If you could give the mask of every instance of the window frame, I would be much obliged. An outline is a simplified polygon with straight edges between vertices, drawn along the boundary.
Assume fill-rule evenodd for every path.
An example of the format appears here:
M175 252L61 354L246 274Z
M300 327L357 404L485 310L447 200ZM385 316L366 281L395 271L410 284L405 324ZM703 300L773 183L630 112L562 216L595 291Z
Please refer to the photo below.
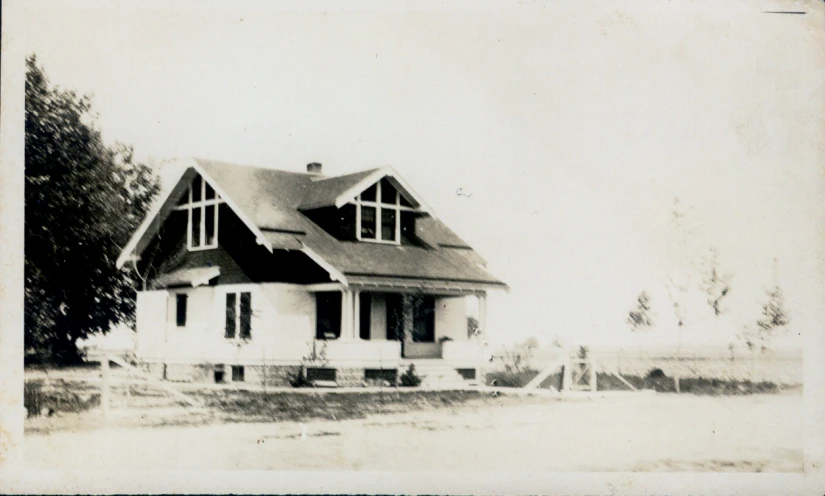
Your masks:
M401 211L418 211L413 207L408 207L401 204L401 199L402 195L398 187L394 184L392 185L395 190L395 198L394 203L384 203L382 196L382 184L386 178L383 178L370 186L370 188L375 186L375 200L363 200L360 192L350 203L356 205L356 220L355 224L356 238L359 241L383 244L397 245L401 245ZM362 206L374 208L376 212L375 217L375 238L365 238L361 236L362 225L362 216L361 212ZM382 209L393 210L395 214L394 239L391 240L383 239Z
M177 329L186 329L188 322L188 302L189 298L187 293L174 293L175 297L175 321ZM181 302L183 302L183 324L180 319L181 313Z
M223 328L225 340L238 342L239 341L247 342L252 340L252 323L254 312L252 301L253 291L249 288L237 288L239 289L228 290L222 293L222 304L224 320ZM226 317L228 309L228 300L230 295L234 296L234 324L231 336L227 334L227 321ZM244 294L249 294L248 332L243 336L241 323L244 321L242 313L242 302Z
M183 210L187 211L187 249L190 251L200 251L218 248L219 216L220 204L225 203L214 186L201 176L197 176L201 178L200 185L200 198L197 202L193 202L193 185L196 179L192 180L187 189L186 195L186 203L180 204L175 206L174 210ZM206 245L206 214L207 208L214 208L213 229L213 242ZM193 247L193 212L195 209L199 210L200 219L198 232L197 234L199 245ZM213 190L214 198L206 199L206 191L207 185Z
M230 365L230 374L232 383L239 382L245 382L245 367L242 365Z

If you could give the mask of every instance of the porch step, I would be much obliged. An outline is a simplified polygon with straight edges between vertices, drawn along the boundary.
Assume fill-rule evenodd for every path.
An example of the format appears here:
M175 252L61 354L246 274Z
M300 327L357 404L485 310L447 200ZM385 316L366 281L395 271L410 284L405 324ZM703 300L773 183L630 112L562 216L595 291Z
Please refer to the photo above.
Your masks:
M416 373L422 378L422 382L421 386L432 388L442 388L465 387L472 384L466 380L450 365L441 360L435 359L422 359L420 360L407 360L402 363L401 372L405 371L410 364L414 365Z

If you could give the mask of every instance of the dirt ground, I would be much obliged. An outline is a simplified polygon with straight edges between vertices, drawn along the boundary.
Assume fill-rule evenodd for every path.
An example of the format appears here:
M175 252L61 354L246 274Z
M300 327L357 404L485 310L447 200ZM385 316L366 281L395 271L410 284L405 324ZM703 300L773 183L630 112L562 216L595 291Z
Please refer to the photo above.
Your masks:
M304 437L301 422L241 423L154 427L115 427L25 435L25 454L28 467L54 469L137 469L392 470L613 471L770 471L793 472L802 470L802 395L797 393L728 397L633 393L620 396L584 399L508 398L499 404L469 405L340 421L322 420L307 422Z

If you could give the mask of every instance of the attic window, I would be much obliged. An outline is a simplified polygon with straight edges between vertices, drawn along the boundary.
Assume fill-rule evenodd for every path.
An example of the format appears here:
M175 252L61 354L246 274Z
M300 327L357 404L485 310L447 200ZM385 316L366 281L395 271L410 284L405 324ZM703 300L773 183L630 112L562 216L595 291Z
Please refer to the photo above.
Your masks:
M358 240L364 241L397 244L400 242L401 226L401 211L411 211L415 210L410 203L398 191L391 182L385 178L366 189L355 199L356 211L356 236Z
M210 184L203 180L201 176L196 176L192 182L188 190L178 203L175 210L186 210L188 215L187 230L187 246L190 251L202 250L216 248L218 244L218 206L222 201Z

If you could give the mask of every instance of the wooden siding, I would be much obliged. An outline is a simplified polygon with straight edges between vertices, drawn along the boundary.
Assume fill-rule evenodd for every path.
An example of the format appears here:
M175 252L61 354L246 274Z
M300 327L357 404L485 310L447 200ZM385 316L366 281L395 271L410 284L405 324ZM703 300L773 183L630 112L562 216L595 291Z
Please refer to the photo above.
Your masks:
M275 250L272 254L263 246L258 244L255 236L242 222L227 205L223 204L219 210L218 248L195 251L189 251L186 247L187 215L185 211L173 211L161 228L159 234L145 251L138 265L142 275L149 274L147 288L155 287L158 276L182 269L200 267L220 267L220 275L213 283L218 285L275 282L302 284L330 282L329 274L300 251Z

